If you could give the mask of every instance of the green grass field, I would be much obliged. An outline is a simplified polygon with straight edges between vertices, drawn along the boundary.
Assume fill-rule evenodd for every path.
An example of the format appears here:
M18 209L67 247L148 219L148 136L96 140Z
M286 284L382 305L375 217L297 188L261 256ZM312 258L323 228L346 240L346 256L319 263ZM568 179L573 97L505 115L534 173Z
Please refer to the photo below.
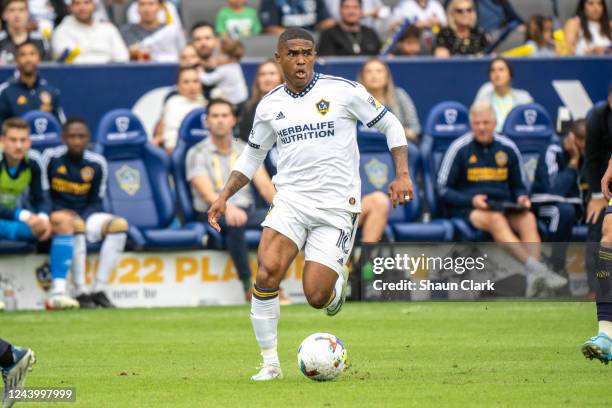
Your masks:
M349 303L337 317L331 318L304 305L283 307L280 328L279 349L285 380L269 383L252 383L249 379L259 362L258 350L251 330L247 307L216 307L185 309L118 310L9 313L0 314L0 335L19 345L28 345L36 350L38 361L26 384L32 387L76 387L77 403L52 406L107 407L230 407L250 406L273 407L393 407L475 407L611 407L610 382L612 367L583 359L578 346L596 330L593 303L516 302L423 302L418 303ZM335 381L318 384L303 377L296 365L296 349L303 338L316 331L327 331L340 336L348 350L349 369Z

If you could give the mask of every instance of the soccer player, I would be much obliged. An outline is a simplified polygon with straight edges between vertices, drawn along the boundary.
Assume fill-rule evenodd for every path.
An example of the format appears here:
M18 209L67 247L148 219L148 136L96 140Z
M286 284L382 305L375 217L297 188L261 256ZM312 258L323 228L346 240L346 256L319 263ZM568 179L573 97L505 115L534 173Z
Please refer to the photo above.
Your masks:
M31 371L36 360L34 352L28 348L21 348L13 345L0 338L0 371L2 375L4 386L3 407L9 408L14 405L14 401L9 401L10 391L23 387L28 370Z
M70 220L67 234L74 235L74 248L72 258L72 272L77 291L77 299L81 307L88 308L98 306L107 308L113 306L104 290L109 277L124 249L127 237L128 222L123 218L102 212L102 199L106 192L107 169L106 160L100 155L86 149L90 139L90 132L84 120L77 118L70 118L63 127L63 145L46 151L43 158L49 184L53 210L52 216ZM100 253L100 259L98 271L91 293L86 293L85 282L86 240L93 242L103 241ZM53 275L53 292L66 294L66 275Z
M596 297L597 305L597 314L599 326L598 334L584 343L582 347L582 351L585 357L590 359L597 358L603 363L608 364L612 359L612 217L608 216L612 213L612 193L610 190L610 183L612 183L612 156L608 163L607 169L601 181L601 190L606 198L609 202L604 215L601 245L599 252L599 268L596 275L597 291Z
M277 144L279 156L277 173L273 179L277 192L265 221L258 252L258 268L251 307L251 320L263 359L262 368L251 380L262 381L283 378L277 351L277 326L280 315L278 294L280 281L301 248L305 250L305 264L302 282L308 304L318 309L325 308L328 315L333 316L339 312L345 300L348 272L345 265L352 247L360 208L361 185L359 175L359 154L356 139L356 120L360 121L386 134L395 165L395 179L390 183L389 192L393 205L404 204L412 197L412 184L408 171L407 144L402 124L359 84L342 78L324 75L314 72L316 54L313 36L303 29L291 28L279 36L275 57L282 69L286 83L271 90L259 103L248 144L239 158L223 190L209 210L209 223L220 232L218 220L225 213L228 199L248 183L260 166L273 144Z

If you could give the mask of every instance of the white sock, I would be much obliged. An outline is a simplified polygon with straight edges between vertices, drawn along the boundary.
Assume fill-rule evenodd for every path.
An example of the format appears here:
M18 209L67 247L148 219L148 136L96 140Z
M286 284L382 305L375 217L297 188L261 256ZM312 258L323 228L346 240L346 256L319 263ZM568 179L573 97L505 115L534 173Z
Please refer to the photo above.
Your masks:
M264 365L275 365L280 366L277 350L277 331L278 321L280 317L280 305L278 296L268 299L263 300L253 296L251 303L251 319L256 339L260 347Z
M124 250L127 237L127 233L113 233L106 236L102 245L99 258L100 259L99 264L98 273L95 280L92 292L97 292L103 290L113 269L118 262L120 257Z
M341 299L342 288L343 286L344 280L342 276L338 274L338 277L336 281L334 286L333 299L328 303L327 307L335 307L337 304Z
M531 273L538 270L538 269L542 268L543 264L539 261L534 258L535 257L530 256L525 263L526 272Z
M608 321L599 321L599 333L603 333L607 335L608 337L612 338L612 322Z
M74 236L72 267L72 274L74 283L76 287L77 296L85 293L85 272L86 250L86 241L85 234L74 234Z
M62 278L56 278L52 280L51 295L51 296L62 295L66 295L66 288L67 286L66 279Z

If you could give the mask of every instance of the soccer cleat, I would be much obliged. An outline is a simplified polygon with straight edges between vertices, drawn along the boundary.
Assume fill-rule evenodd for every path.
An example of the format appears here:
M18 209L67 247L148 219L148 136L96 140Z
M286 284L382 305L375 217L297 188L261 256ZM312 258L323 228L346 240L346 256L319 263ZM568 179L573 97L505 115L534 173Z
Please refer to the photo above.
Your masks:
M48 298L45 304L45 308L48 310L57 310L78 309L79 307L79 302L71 297L64 295L53 295L49 298Z
M344 266L342 270L342 276L343 280L342 290L340 295L341 297L335 305L331 306L331 305L326 308L326 314L329 316L335 316L342 308L345 302L349 277L349 270L347 266Z
M1 370L3 382L4 382L3 408L8 408L14 406L15 401L9 399L9 394L11 390L22 388L25 384L25 379L28 371L31 371L33 366L36 361L34 352L30 349L26 348L21 348L12 346L13 356L15 362L13 366Z
M93 302L97 305L103 308L115 308L115 306L108 298L104 292L100 291L99 292L95 292L90 295Z
M280 366L276 365L262 365L258 373L252 376L250 380L257 381L267 381L281 379L283 378L283 374Z
M527 273L526 278L526 297L534 297L545 289L557 290L561 288L567 284L567 278L564 277L550 270L543 263L541 266Z
M81 309L90 309L95 308L98 306L97 305L93 300L89 294L81 294L75 298L78 302Z
M601 332L584 343L581 348L583 355L591 360L595 358L599 360L607 365L612 359L612 339L605 334L606 333Z

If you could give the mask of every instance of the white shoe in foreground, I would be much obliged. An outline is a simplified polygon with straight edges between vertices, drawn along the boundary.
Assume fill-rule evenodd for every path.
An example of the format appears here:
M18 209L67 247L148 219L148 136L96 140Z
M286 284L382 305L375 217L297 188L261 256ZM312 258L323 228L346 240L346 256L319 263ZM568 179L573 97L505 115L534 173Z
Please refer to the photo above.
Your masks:
M75 309L79 309L79 304L77 300L65 295L52 295L46 302L44 307L48 310L58 310Z
M8 408L14 406L15 400L9 399L10 391L22 388L25 384L25 379L28 372L31 371L36 360L34 352L31 349L15 347L13 345L13 355L15 362L13 366L0 370L1 371L4 384L3 408Z
M250 380L257 381L267 381L271 380L282 379L283 377L282 371L280 366L272 365L263 365L258 373L252 376Z
M542 264L540 268L536 268L532 271L527 273L526 280L527 284L526 291L526 297L534 297L541 291L546 288L553 290L561 288L567 284L567 278L564 277L555 273Z
M342 308L345 302L347 293L347 289L349 277L349 270L347 266L344 266L342 272L343 283L340 295L339 301L332 306L331 305L326 308L326 314L329 316L335 316Z

